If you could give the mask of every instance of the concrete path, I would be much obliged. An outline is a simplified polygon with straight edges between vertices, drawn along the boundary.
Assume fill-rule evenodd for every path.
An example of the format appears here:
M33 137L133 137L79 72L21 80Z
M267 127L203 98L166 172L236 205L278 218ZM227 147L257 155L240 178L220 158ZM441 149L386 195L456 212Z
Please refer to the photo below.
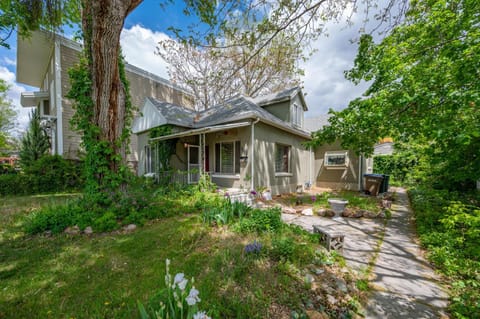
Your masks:
M420 248L413 240L416 236L411 222L412 214L410 209L407 195L404 189L396 189L397 199L392 206L392 218L388 221L383 243L377 258L370 283L374 288L367 307L366 318L447 318L444 311L448 303L448 295L441 287L438 278L427 262L422 258Z
M385 319L416 318L449 318L443 313L448 303L448 294L441 288L437 277L429 265L421 256L420 248L413 240L416 236L411 222L412 214L409 208L408 198L405 189L396 189L397 199L392 206L392 218L386 222L380 219L362 219L344 218L334 219L315 216L309 216L282 214L282 218L285 222L295 224L312 232L312 225L318 224L327 227L333 227L337 230L345 232L346 236L343 254L349 267L355 271L362 272L367 269L369 262L376 258L375 266L371 275L370 283L373 288L366 310L366 318L374 319L379 318ZM383 231L385 231L382 246L378 247Z

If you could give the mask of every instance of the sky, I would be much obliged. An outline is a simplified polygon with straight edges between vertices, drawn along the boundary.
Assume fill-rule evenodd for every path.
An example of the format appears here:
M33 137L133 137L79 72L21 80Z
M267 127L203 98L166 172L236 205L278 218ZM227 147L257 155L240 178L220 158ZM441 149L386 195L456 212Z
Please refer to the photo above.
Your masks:
M306 73L302 78L306 101L309 111L305 113L305 117L313 117L327 113L330 108L337 110L345 108L352 99L360 96L368 88L365 83L356 86L344 78L344 71L351 69L357 50L357 44L350 41L358 37L358 31L361 26L362 15L353 16L354 25L348 28L345 22L327 24L327 35L323 35L311 45L316 51L308 61L300 65ZM182 14L182 8L175 4L163 10L156 0L146 0L128 16L121 37L122 49L128 63L168 79L167 65L160 57L154 54L156 45L160 41L169 37L168 25L184 26L191 21ZM11 86L8 95L18 112L16 131L17 136L24 131L28 123L28 116L30 109L20 107L20 92L37 90L15 82L16 60L16 39L14 35L8 42L12 48L8 49L0 48L0 78L5 80ZM66 36L72 35L72 31L66 31Z

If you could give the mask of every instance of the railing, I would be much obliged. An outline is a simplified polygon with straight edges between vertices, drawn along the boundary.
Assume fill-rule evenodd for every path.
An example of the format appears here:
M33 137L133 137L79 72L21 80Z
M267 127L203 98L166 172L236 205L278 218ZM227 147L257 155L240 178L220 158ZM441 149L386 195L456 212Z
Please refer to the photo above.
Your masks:
M155 177L156 182L162 185L174 184L181 185L187 185L189 180L187 171L162 171L157 173Z

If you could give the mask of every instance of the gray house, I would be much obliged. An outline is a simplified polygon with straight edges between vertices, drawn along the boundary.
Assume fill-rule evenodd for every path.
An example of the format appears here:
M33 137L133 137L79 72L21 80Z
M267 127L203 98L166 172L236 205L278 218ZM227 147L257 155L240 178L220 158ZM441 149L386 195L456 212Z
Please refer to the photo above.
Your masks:
M133 131L138 136L140 160L139 165L139 174L159 173L155 163L156 146L160 140L176 140L175 153L170 162L175 169L188 171L188 181L192 183L196 182L200 173L206 172L210 174L213 182L222 187L244 189L248 190L263 187L271 189L274 194L293 191L298 186L312 181L313 171L309 170L310 151L302 143L310 140L310 133L303 129L303 114L307 109L301 90L297 87L268 96L255 99L243 96L235 96L222 105L197 112L150 98L146 99L141 111L142 115L134 120ZM167 124L173 127L172 134L150 139L150 129Z
M275 194L295 191L297 187L313 185L338 189L360 190L361 186L361 178L366 169L363 158L355 156L353 152L342 149L338 143L323 146L313 150L304 146L304 142L311 140L311 132L318 129L324 122L315 122L315 126L305 126L311 121L304 119L304 112L308 110L301 89L297 87L254 99L240 95L232 98L225 103L200 112L195 112L170 103L162 102L152 98L147 98L141 110L141 115L134 120L133 131L138 136L139 174L159 174L162 168L158 166L157 154L160 141L175 141L175 151L170 160L170 165L175 169L187 172L188 182L195 183L202 172L210 174L212 181L221 187L244 189L268 188ZM150 133L153 128L169 124L172 128L172 134L152 138Z

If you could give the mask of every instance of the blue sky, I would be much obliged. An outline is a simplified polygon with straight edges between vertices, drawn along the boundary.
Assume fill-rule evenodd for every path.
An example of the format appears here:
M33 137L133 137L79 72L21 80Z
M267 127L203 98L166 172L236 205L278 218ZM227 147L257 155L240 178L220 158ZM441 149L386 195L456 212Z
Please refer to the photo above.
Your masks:
M356 44L351 44L351 39L358 37L361 17L353 17L357 24L352 27L345 27L346 23L335 24L331 23L327 25L328 36L322 36L312 45L316 52L308 61L300 66L305 70L305 75L302 79L304 83L304 91L309 110L304 116L311 117L327 113L329 108L341 109L347 106L350 100L359 96L365 91L367 85L356 86L344 79L344 71L352 67L357 48ZM121 38L122 48L128 62L163 77L168 78L167 67L162 59L154 54L156 44L171 35L168 30L169 26L183 27L192 22L192 18L186 17L182 14L183 2L169 5L165 10L160 8L159 2L155 0L146 0L127 18ZM9 41L11 50L0 48L0 77L8 82L11 88L8 94L19 113L17 131L22 132L28 122L28 110L19 106L19 96L22 91L35 90L15 81L16 55L16 39L15 34ZM71 35L73 30L66 30L66 36Z

